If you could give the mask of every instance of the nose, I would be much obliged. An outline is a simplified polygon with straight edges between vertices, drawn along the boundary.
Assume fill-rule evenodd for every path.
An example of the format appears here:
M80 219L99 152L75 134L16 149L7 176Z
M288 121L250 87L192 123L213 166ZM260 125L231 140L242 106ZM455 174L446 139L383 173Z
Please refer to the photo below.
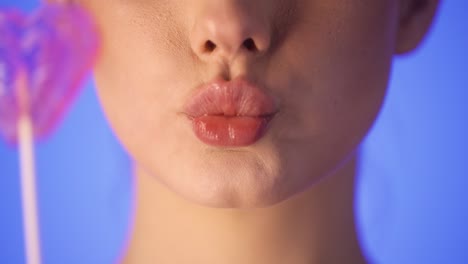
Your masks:
M212 0L214 1L206 1L202 8L200 8L196 15L193 28L190 37L190 44L193 51L202 61L216 60L220 59L229 63L239 56L254 56L265 53L270 48L271 34L271 30L264 16L258 14L254 9L249 7L234 0L228 1Z

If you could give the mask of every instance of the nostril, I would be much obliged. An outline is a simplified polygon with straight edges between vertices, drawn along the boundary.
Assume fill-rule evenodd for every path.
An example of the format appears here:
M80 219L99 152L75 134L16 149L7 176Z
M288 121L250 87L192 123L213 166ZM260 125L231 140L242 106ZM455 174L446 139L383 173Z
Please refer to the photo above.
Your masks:
M252 52L258 51L258 49L253 39L251 38L246 39L243 43L243 46L249 51L254 51Z
M251 52L255 52L259 51L258 47L257 46L252 38L248 38L242 43L242 47ZM217 47L217 46L213 41L209 40L207 40L204 45L203 47L203 51L207 53L212 53Z
M206 52L211 52L215 50L216 48L216 44L214 43L210 40L209 40L205 42L204 48Z

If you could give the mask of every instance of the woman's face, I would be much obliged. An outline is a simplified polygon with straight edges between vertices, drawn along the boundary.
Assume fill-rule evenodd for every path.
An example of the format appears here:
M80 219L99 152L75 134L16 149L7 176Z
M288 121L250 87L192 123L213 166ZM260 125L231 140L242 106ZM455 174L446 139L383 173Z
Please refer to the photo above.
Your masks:
M268 206L284 200L304 190L337 169L350 158L374 121L383 101L396 42L399 20L399 0L365 0L355 1L333 0L164 0L81 0L96 18L102 33L102 52L95 70L95 78L100 100L113 129L138 166L177 194L203 205L219 207L237 207ZM269 122L265 134L253 142L238 146L217 146L201 141L194 132L191 119L184 114L184 107L200 85L223 79L227 81L241 79L253 83L274 100L277 113Z

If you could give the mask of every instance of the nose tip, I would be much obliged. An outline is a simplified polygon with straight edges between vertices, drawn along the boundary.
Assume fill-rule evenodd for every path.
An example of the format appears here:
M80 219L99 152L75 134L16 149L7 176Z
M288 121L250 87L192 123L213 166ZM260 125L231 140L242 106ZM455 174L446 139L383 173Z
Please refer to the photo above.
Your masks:
M231 6L221 5L217 7L215 6L204 9L197 17L190 37L191 47L194 52L200 59L205 60L212 58L221 58L229 61L240 54L249 55L255 55L263 53L270 47L270 35L267 23L258 16L251 14L246 10Z

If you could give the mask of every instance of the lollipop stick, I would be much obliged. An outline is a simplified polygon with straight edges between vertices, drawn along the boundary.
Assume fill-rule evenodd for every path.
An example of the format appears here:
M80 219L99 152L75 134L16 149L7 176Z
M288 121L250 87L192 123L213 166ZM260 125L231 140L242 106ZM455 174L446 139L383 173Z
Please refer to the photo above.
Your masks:
M38 222L38 216L36 202L36 191L35 172L34 153L33 130L30 115L24 114L19 119L18 124L19 150L21 182L22 205L23 213L23 226L25 243L26 263L29 264L41 264L39 231Z

